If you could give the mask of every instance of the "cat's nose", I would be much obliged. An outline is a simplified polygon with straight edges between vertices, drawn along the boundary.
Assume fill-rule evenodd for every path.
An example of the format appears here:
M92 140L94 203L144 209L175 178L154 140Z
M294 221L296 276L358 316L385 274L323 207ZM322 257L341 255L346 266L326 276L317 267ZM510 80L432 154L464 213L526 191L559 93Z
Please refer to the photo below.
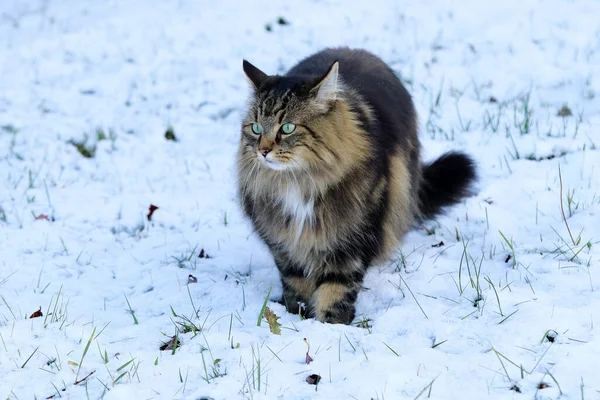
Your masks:
M265 146L261 146L258 151L264 157L266 157L268 154L272 149L272 148Z

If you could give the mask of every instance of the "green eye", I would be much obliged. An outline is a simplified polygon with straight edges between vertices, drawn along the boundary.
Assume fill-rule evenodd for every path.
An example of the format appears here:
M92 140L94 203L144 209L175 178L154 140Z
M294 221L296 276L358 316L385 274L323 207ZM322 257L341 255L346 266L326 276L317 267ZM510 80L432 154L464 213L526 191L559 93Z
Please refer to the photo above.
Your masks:
M262 134L262 126L256 123L253 123L252 126L252 130L254 133L259 135Z
M283 133L287 134L291 134L296 129L296 125L292 123L284 123L281 128Z

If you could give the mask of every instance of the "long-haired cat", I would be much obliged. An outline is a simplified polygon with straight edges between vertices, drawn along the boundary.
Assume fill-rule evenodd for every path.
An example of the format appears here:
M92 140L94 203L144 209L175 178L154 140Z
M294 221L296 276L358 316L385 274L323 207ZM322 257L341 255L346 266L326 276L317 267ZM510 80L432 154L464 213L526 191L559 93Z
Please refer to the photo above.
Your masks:
M237 169L240 201L255 230L270 249L280 274L283 287L283 301L289 312L299 313L303 304L306 315L324 322L350 324L355 317L355 302L367 268L373 263L384 261L397 246L416 218L429 218L468 195L476 176L473 160L460 152L447 153L428 165L421 164L416 112L410 96L394 72L380 59L367 51L337 48L326 49L303 60L283 76L269 76L245 60L242 67L254 90L242 125L240 145L237 155Z

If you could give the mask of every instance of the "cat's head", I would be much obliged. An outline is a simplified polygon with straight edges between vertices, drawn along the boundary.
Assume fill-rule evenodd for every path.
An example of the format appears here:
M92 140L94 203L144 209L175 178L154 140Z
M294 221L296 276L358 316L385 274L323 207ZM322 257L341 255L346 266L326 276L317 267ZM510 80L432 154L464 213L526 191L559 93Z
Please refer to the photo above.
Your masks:
M257 167L278 171L316 171L333 168L340 163L343 149L342 140L344 123L343 106L343 85L338 74L339 64L335 62L320 76L269 76L248 62L244 60L243 69L252 86L253 92L247 113L242 123L241 145L240 150L245 161Z

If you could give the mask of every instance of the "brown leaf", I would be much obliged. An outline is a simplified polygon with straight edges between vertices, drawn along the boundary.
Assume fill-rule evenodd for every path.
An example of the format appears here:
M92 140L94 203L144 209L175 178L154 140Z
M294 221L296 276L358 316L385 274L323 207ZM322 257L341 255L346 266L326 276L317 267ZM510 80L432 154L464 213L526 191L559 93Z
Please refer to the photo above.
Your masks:
M35 220L43 220L50 221L49 217L47 215L43 214L39 214L36 218L35 216Z
M559 334L555 331L551 330L546 333L545 337L549 342L554 343L558 335Z
M178 336L173 336L170 340L162 344L159 349L162 351L168 350L172 350L181 346L180 342L177 337Z
M306 355L306 359L305 357L306 364L311 364L309 363L313 361L313 359L309 354L307 351Z
M148 221L151 221L153 214L159 207L156 206L152 204L149 207L149 214L148 212L147 217Z
M557 112L557 116L564 117L572 116L572 111L567 105L563 105L559 111Z
M306 379L307 384L316 385L320 382L321 378L320 375L316 374L311 374Z
M178 141L177 137L175 135L173 128L169 127L166 131L164 137L165 135L165 139L172 141Z
M440 241L440 242L431 246L432 247L440 247L444 246L444 242L442 241Z
M279 317L274 313L271 311L269 307L266 307L265 310L264 315L268 322L271 333L279 335L281 334L281 328L280 330L281 325L278 321Z
M539 389L544 389L550 387L550 385L544 382L540 382L537 387Z
M307 339L305 337L303 340L307 346L307 350L305 358L306 364L311 364L309 363L313 361L313 359L309 354L310 349L310 345Z
M509 389L518 393L521 393L521 389L516 385L514 385Z
M190 274L188 276L188 282L187 282L188 284L193 283L197 283L198 281L196 277Z
M367 318L360 321L356 324L356 328L357 327L369 330L372 326L371 325L371 319Z
M206 253L204 249L201 249L201 250L198 257L201 258L205 258L207 259L211 257Z
M43 315L42 310L41 312L41 308L40 306L39 310L35 311L29 318L31 319L32 318L42 317Z

